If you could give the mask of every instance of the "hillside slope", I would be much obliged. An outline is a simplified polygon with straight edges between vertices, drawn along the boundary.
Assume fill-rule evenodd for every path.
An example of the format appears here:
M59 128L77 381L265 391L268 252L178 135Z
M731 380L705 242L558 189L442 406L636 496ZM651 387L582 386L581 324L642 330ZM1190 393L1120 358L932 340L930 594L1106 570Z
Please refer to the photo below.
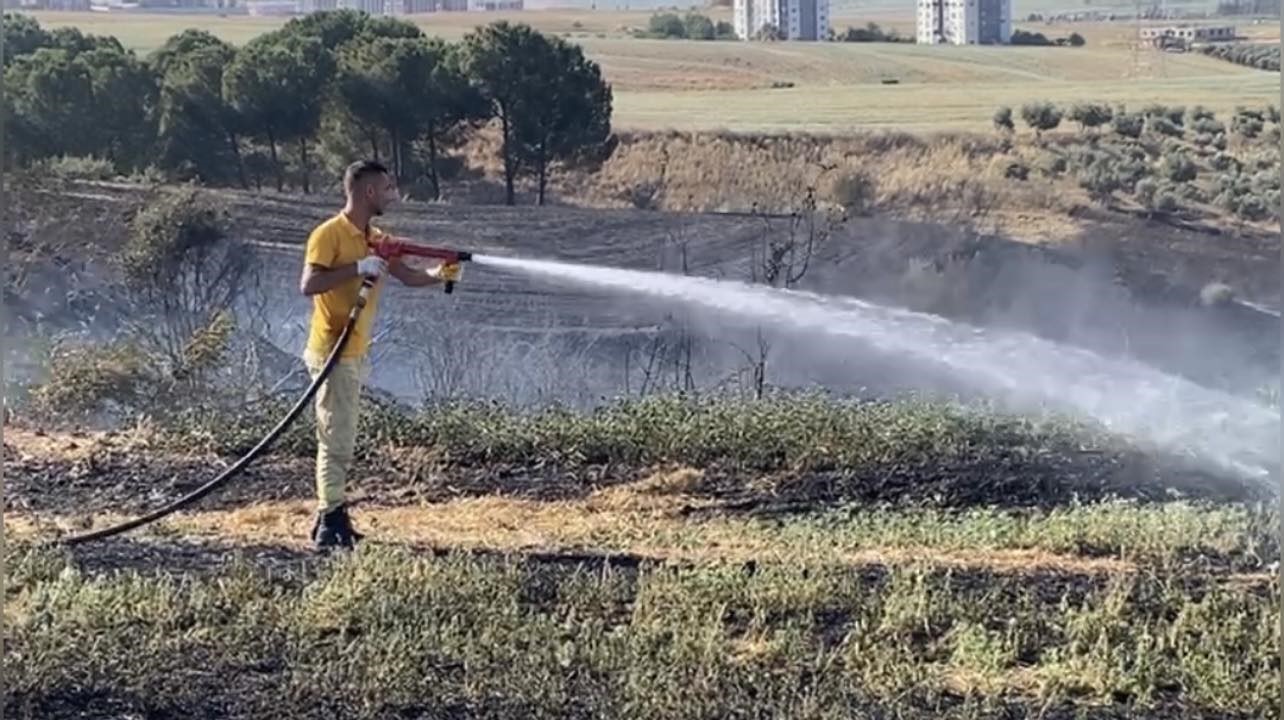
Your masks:
M798 288L861 297L978 324L1017 329L1111 353L1129 353L1165 370L1251 394L1276 376L1279 358L1278 319L1234 303L1202 306L1198 288L1176 285L1130 258L1071 253L963 233L945 226L855 217L838 226L818 250ZM744 363L754 324L732 327L727 317L642 298L544 282L490 268L473 267L453 296L424 295L394 286L379 319L389 375L409 383L409 368L474 365L470 358L487 357L493 366L540 365L544 374L586 398L615 393L630 382L656 337L693 336L703 341L711 379L736 370L725 363ZM386 219L385 226L416 240L488 253L638 269L680 271L684 262L689 274L747 280L761 269L764 247L788 242L790 220L779 217L564 208L459 207L406 203ZM241 237L274 245L257 302L269 309L272 340L292 354L300 342L309 304L295 292L299 259L287 247L301 245L309 229L336 208L326 197L221 191ZM129 208L145 196L137 186L98 184L73 186L40 206L75 205L79 214L43 220L45 236L74 235L91 223L99 244L120 240ZM771 382L785 385L818 381L814 368L790 367L812 353L785 346L777 349ZM593 359L594 371L573 379L555 369L571 360ZM36 305L30 296L14 304L20 318ZM823 373L827 376L853 372L845 365ZM44 276L51 283L67 275L61 270ZM521 385L522 379L507 376L502 385Z

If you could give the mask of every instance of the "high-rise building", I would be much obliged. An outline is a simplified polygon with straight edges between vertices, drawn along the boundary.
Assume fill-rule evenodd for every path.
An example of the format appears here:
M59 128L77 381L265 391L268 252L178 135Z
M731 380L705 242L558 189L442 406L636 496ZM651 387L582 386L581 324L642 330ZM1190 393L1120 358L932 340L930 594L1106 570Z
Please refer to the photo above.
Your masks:
M918 0L916 21L917 27L917 43L922 44L1006 44L1010 42L1012 31L1012 0Z
M774 31L775 39L786 40L819 41L828 40L830 32L830 0L733 0L733 26L737 36L743 40L767 39L768 31Z

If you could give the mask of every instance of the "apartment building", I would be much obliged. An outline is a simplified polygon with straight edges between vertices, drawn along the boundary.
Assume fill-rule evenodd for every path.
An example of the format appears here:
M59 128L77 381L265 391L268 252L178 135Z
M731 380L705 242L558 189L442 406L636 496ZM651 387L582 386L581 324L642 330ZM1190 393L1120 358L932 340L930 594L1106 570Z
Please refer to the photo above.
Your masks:
M1192 25L1175 25L1163 27L1146 27L1140 29L1139 38L1143 43L1156 48L1175 47L1189 47L1195 44L1204 43L1233 41L1237 38L1236 28L1232 26Z
M916 12L917 42L921 44L986 45L1009 43L1012 33L1012 0L918 0Z
M774 29L778 40L823 41L830 38L830 0L733 0L733 26L737 37L743 40L765 39L764 30Z

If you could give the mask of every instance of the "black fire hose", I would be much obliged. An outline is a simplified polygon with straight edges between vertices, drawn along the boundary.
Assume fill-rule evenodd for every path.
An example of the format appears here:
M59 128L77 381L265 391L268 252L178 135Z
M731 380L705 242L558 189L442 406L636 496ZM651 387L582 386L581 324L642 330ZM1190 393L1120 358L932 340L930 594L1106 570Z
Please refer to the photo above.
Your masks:
M357 300L350 313L347 323L321 371L291 409L265 437L234 464L210 481L188 494L143 516L109 527L58 539L55 543L70 546L106 538L132 530L162 518L204 497L227 482L267 449L294 421L316 394L336 365L342 351L347 343L361 311L365 307L368 293L375 283L373 279L365 278Z

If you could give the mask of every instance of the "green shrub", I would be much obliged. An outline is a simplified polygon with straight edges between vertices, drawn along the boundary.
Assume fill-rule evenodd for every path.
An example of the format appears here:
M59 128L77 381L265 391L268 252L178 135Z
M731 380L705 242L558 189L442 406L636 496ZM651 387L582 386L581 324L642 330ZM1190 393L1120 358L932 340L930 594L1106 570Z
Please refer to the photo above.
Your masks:
M1066 119L1080 124L1082 129L1097 128L1110 122L1113 116L1111 108L1103 104L1091 103L1075 103L1066 114Z
M132 409L137 407L147 391L154 388L157 380L151 359L135 344L123 341L101 344L58 344L52 349L47 378L32 389L31 398L37 413L47 416L75 417L110 409Z
M1210 166L1215 170L1224 172L1233 170L1237 172L1240 168L1239 161L1233 156L1223 152L1217 152L1210 160Z
M993 117L993 123L996 129L1009 132L1013 131L1015 127L1013 120L1011 107L1004 106L997 109Z
M33 169L61 180L108 181L115 179L118 175L116 168L110 160L94 157L61 157L46 158L33 163Z
M1062 118L1062 112L1055 104L1048 102L1026 103L1021 110L1021 115L1024 122L1039 135L1046 131L1053 130L1060 125Z
M1156 195L1154 203L1154 209L1166 213L1171 213L1176 211L1180 206L1180 202L1177 196L1170 190L1162 190Z
M1198 166L1183 152L1178 151L1166 154L1160 166L1161 175L1172 182L1179 183L1193 181L1198 175Z
M1145 126L1145 119L1142 115L1127 113L1121 110L1117 110L1114 114L1111 123L1113 130L1121 136L1135 139L1141 136Z

